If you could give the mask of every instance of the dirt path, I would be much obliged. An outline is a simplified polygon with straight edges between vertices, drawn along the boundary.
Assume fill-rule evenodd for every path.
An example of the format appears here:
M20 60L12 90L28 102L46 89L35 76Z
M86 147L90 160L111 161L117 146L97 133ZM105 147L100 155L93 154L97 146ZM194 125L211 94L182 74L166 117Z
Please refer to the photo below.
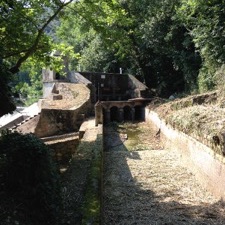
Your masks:
M152 225L203 224L207 225L216 224L225 224L225 208L224 204L214 197L200 186L196 180L194 175L189 172L188 169L183 167L179 161L178 154L172 150L163 149L156 135L156 131L144 123L134 125L128 125L128 130L126 125L115 128L109 127L106 128L105 144L106 150L104 153L104 168L103 217L103 225ZM126 133L128 133L128 140L126 140Z

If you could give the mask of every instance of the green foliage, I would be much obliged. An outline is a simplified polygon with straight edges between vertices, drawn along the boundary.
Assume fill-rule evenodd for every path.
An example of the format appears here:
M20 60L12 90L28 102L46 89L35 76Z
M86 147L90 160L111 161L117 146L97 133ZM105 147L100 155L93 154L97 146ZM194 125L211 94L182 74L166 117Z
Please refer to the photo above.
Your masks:
M86 142L81 142L80 146L79 147L79 151L83 151L82 147L83 148L87 151L92 152L92 159L90 167L90 170L87 179L87 188L85 191L84 201L82 207L82 212L83 216L82 221L82 225L85 225L90 223L90 221L93 225L95 224L99 224L101 219L101 195L102 163L103 142L103 138L102 135L98 134L96 139L94 143Z
M22 64L30 57L38 61L43 61L47 62L49 53L52 48L51 39L45 32L49 25L72 0L68 1L50 1L42 0L38 1L28 0L22 0L20 1L1 1L0 6L0 44L1 42L0 51L1 59L6 67L7 72L14 74L18 73ZM11 109L16 107L11 107L12 103L10 97L6 97L9 99L3 102L5 106L4 114L12 111ZM2 77L1 82L9 82L11 79L6 80ZM1 83L1 86L6 86L10 83ZM3 76L2 70L0 76Z
M201 59L198 53L195 52L195 47L187 29L183 25L177 18L175 8L179 5L179 1L175 0L159 1L141 1L137 0L125 1L114 1L112 0L104 2L96 0L91 2L83 0L72 4L70 9L67 10L67 19L62 21L58 33L59 38L69 44L74 46L74 51L80 54L80 58L76 62L74 68L79 70L79 64L82 70L89 70L111 72L118 72L121 66L124 72L130 73L144 78L146 84L151 88L156 88L161 96L167 96L177 91L181 92L196 89L197 83L197 77L201 63Z
M151 7L148 12L148 16L145 20L141 27L145 47L144 52L142 49L142 64L145 72L145 76L148 86L156 88L161 96L167 96L175 92L190 92L196 88L196 81L201 62L200 56L195 52L195 48L191 37L188 33L188 31L177 18L175 8L179 5L179 1L168 0L170 1L159 1L153 5L153 10Z
M215 89L216 85L216 78L215 74L216 72L215 68L208 66L207 65L209 64L204 64L201 69L199 73L198 80L198 85L200 94L201 93L211 90Z
M123 71L142 76L149 87L156 89L161 96L167 96L176 91L190 93L197 90L204 91L215 88L216 81L214 75L217 69L223 64L225 59L224 48L224 23L225 13L223 0L216 1L172 0L147 1L133 0L129 1L111 0L103 2L98 0L82 0L84 1L75 2L67 12L67 20L62 21L58 34L64 41L74 46L75 52L79 53L80 57L75 63L74 69L80 64L82 69L87 70L104 71L111 72L112 67L114 71L116 67L122 67ZM109 66L105 67L106 61Z
M224 64L216 71L216 75L215 73L217 83L216 84L218 89L221 91L225 89L225 64Z
M38 101L38 100L42 95L42 64L44 63L37 63L32 60L28 59L26 63L22 66L22 71L24 72L19 72L17 81L14 81L14 85L13 89L14 93L18 93L19 94L22 101L28 106Z
M107 51L106 48L99 35L96 34L93 38L89 43L87 47L83 48L80 52L80 58L78 61L78 70L88 71L99 72L101 71L106 72L119 72L119 66L117 62L113 56L113 54L111 51Z
M73 10L68 9L66 12L67 17L66 21L64 18L61 22L61 26L57 30L58 39L63 43L67 45L73 46L75 55L74 59L69 61L69 68L72 70L78 70L100 72L98 71L111 72L119 72L118 60L116 60L114 56L115 52L114 47L110 48L104 40L102 35L97 31L91 25L86 23L87 17L83 18L74 14L74 10L78 10L77 8L81 7L76 2L73 6Z
M189 30L195 44L195 46L200 53L202 60L202 67L200 72L199 81L199 87L201 91L209 90L215 87L216 80L214 75L216 71L225 61L224 45L225 39L224 26L225 16L224 1L222 0L217 1L217 0L210 1L208 0L204 1L202 0L200 1L187 0L181 1L182 3L180 7L177 11L178 16L185 25Z
M198 89L202 91L214 88L216 83L215 73L225 61L224 44L224 25L225 13L223 0L204 1L184 0L149 0L109 0L105 1L95 0L89 0L73 1L67 9L63 11L68 1L46 1L42 0L37 2L31 1L17 1L11 4L7 1L1 3L0 8L1 13L0 20L2 26L0 30L0 40L2 44L0 52L4 60L9 62L12 72L16 71L27 58L31 56L36 62L45 61L45 65L53 68L63 74L65 70L62 65L62 58L48 56L53 49L61 52L64 59L68 57L67 62L70 70L82 70L112 72L119 72L120 67L127 73L131 73L142 78L149 87L156 89L159 95L166 97L175 92L185 92L189 93ZM49 26L51 21L59 15L62 19L53 26L58 26L57 37ZM33 83L29 92L39 92L38 84ZM38 65L35 71L40 70ZM50 37L53 37L54 45ZM51 35L46 35L45 31Z
M11 112L15 110L15 106L12 97L12 92L10 87L9 85L11 79L12 81L12 75L7 69L7 65L4 65L6 64L2 62L1 57L0 59L0 97L0 117L7 113Z
M23 135L18 133L14 133L4 132L0 138L0 151L1 171L5 185L5 191L7 191L8 195L13 197L15 201L21 204L25 210L28 217L31 221L38 221L43 223L41 224L52 224L57 219L57 215L59 212L61 202L60 193L59 175L56 166L52 160L48 147L32 134Z
M50 12L44 14L45 11L47 6L44 2L41 4L37 2L31 1L3 1L0 6L1 15L0 19L1 25L0 35L0 39L2 46L2 54L3 58L11 61L12 63L18 60L26 54L29 50L36 40L38 32L42 25L45 21ZM41 54L46 51L49 47L49 42L47 36L41 36L38 44L34 49ZM40 16L44 15L46 16Z

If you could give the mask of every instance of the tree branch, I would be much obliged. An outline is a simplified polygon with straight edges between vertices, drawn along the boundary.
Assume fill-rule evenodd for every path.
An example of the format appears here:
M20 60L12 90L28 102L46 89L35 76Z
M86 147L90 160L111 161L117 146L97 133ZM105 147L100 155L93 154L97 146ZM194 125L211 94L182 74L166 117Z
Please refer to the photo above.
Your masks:
M40 41L41 37L43 34L46 27L54 20L61 10L73 1L74 0L71 0L67 2L59 6L59 7L55 12L46 22L38 31L37 35L32 46L25 52L24 56L20 57L14 66L9 69L10 72L14 74L20 71L19 70L19 69L23 62L25 62L36 50Z

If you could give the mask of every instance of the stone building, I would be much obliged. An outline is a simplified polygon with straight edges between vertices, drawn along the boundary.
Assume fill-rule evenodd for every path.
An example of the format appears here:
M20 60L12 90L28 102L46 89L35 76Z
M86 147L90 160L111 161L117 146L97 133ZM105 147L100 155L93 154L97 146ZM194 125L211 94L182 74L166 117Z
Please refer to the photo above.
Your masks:
M43 98L38 101L38 113L34 116L26 119L13 127L18 131L24 133L33 133L41 138L56 135L74 132L78 131L81 124L87 117L95 115L96 120L96 124L113 121L121 122L126 120L131 121L144 119L144 109L148 94L148 89L144 84L139 81L132 75L118 74L102 73L80 72L68 71L67 76L63 77L53 71L44 69L42 73L43 79Z

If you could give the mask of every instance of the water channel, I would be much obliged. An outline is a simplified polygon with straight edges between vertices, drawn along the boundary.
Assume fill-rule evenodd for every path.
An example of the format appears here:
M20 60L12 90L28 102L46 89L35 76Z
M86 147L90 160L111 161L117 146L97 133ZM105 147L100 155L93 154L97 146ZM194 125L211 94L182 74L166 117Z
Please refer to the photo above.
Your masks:
M105 142L104 159L103 199L103 225L142 225L203 224L215 224L220 225L225 224L225 208L223 202L217 199L204 189L191 172L181 164L178 153L174 150L164 149L156 130L149 124L142 122L133 124L129 123L121 124L113 123L104 127L104 138Z

